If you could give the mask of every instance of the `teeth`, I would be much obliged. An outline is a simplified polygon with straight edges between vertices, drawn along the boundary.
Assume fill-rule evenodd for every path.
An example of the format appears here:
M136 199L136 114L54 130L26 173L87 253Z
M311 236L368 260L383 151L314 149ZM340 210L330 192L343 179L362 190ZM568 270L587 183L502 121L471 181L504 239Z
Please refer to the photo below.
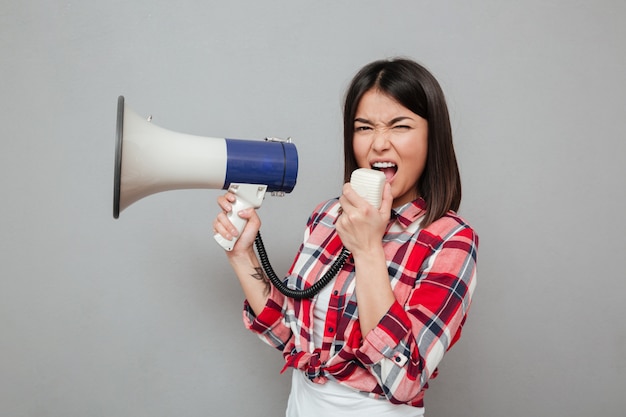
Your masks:
M397 165L391 162L376 162L372 165L374 169L375 168L380 168L378 169L394 167Z

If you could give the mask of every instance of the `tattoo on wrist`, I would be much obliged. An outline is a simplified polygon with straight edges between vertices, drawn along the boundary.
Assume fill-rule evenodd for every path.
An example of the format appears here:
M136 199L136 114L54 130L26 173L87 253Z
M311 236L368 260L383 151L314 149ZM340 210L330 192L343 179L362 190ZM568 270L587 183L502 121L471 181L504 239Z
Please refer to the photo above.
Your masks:
M266 275L261 267L254 267L255 273L252 274L252 277L256 279L265 283L265 286L264 295L266 295L270 293L270 281L268 277Z

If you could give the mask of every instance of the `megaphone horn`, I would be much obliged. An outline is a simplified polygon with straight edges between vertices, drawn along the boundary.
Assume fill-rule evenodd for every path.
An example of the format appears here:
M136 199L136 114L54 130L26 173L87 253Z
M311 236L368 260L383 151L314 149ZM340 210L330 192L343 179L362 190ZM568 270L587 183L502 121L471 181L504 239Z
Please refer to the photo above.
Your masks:
M228 189L237 194L237 211L247 207L259 208L267 190L278 195L291 192L296 184L298 168L298 156L296 148L290 139L284 141L276 139L250 140L204 137L169 131L153 124L125 106L124 97L119 95L117 107L117 119L114 182L113 217L117 219L121 211L142 198L159 192L181 189ZM235 240L220 243L225 249L231 250ZM242 220L237 216L233 223ZM244 221L238 228L246 225Z

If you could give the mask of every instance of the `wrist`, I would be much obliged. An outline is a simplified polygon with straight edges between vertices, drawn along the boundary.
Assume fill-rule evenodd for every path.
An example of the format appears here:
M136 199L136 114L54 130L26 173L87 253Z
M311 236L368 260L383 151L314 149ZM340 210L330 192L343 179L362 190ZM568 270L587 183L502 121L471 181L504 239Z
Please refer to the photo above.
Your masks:
M351 251L356 263L362 263L381 262L379 261L385 262L385 255L384 250L381 243L379 243L366 247L356 248Z
M233 266L237 265L242 266L249 265L253 267L253 268L259 266L258 258L252 247L250 247L243 250L235 250L226 252L228 260Z

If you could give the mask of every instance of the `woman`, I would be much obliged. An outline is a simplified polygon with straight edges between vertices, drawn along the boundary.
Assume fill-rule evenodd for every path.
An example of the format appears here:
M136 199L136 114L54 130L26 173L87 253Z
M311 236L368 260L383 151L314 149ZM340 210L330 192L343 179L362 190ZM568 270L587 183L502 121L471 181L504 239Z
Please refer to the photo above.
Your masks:
M437 367L444 354L460 337L476 282L475 262L478 239L472 228L456 214L461 198L461 188L446 103L439 84L427 70L410 59L374 61L357 73L347 91L344 110L345 185L341 196L319 204L309 219L302 244L285 281L289 287L300 289L310 286L324 274L345 246L351 255L334 280L312 299L297 300L286 297L269 284L252 246L261 222L253 209L238 214L249 220L236 245L227 256L240 281L246 297L244 320L247 327L269 344L282 351L288 367L294 368L287 416L361 416L424 416L423 396L429 380L437 375ZM347 181L356 168L371 168L384 172L387 178L380 209L376 209L355 192ZM214 222L214 230L229 240L237 233L225 216L231 209L234 196L228 193L217 200L222 210Z

